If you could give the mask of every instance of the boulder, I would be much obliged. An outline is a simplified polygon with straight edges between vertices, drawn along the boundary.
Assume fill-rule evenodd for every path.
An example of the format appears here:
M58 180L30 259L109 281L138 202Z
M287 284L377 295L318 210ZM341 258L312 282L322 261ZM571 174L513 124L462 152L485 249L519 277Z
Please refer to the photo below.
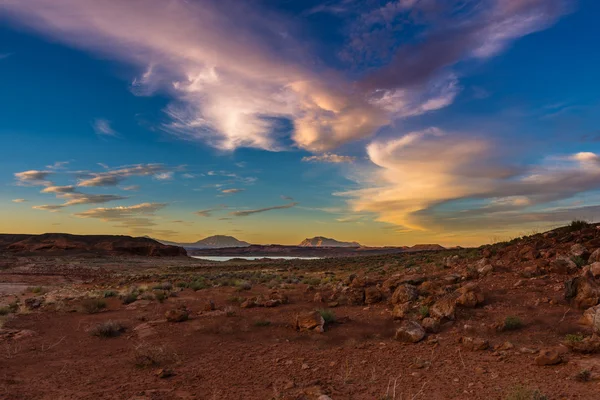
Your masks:
M440 330L440 322L433 318L427 317L428 318L424 318L421 322L422 327L424 328L426 332L433 333L438 333Z
M415 286L407 284L403 284L405 285L398 286L394 292L391 300L392 304L399 304L413 301L418 298L418 290Z
M588 262L591 263L600 262L600 248L592 252L588 259Z
M581 309L592 307L598 304L600 300L600 287L593 277L590 271L587 271L581 276L571 279L565 282L565 300L571 300L574 306Z
M421 325L416 322L412 321L404 321L401 325L396 331L395 335L395 339L405 342L416 343L422 340L425 336L425 331Z
M577 266L570 258L563 256L557 258L550 263L550 270L555 273L562 274L568 274L573 272L577 270Z
M365 301L365 290L361 288L349 288L346 293L347 300L349 305L363 305Z
M494 269L492 265L491 264L487 264L483 266L482 266L479 268L477 268L477 271L480 276L486 276L492 273Z
M247 299L240 304L240 307L243 308L252 308L256 306L257 305L254 299L250 298L251 299Z
M295 322L295 329L302 331L315 331L320 333L324 332L324 328L325 322L323 318L320 313L316 311L307 312L296 315Z
M586 260L589 258L590 254L586 248L583 245L579 244L573 244L570 249L570 253L571 255L576 257L580 257Z
M203 308L202 306L203 311L211 311L215 310L215 306L214 301L210 300L208 302L204 303Z
M600 277L600 262L593 262L589 267L590 272L594 278L596 278Z
M464 307L469 308L473 308L480 304L484 302L485 298L483 294L479 290L478 286L472 284L468 284L458 289L460 296L457 298L456 303Z
M588 308L584 313L583 318L583 322L587 325L591 326L594 333L596 334L600 334L600 305Z
M447 319L448 320L455 320L456 302L456 298L453 296L448 296L439 300L431 307L429 311L431 316L439 320Z
M540 366L553 365L558 364L562 362L562 358L559 352L555 350L551 349L541 349L538 355L535 359L535 363Z
M323 301L323 297L321 292L316 292L313 298L313 302L318 303L322 303Z
M410 305L410 303L406 302L408 303L396 304L394 307L392 312L392 316L394 320L399 320L405 318L407 313L408 313Z
M383 298L383 295L381 291L377 287L373 286L372 286L365 289L365 303L368 304L373 304L381 302Z
M269 295L269 300L275 300L279 301L279 304L286 304L290 301L289 300L288 296L284 293L274 290L276 291L271 291Z
M189 318L189 314L187 310L183 308L178 308L180 309L172 309L165 312L165 318L170 322L181 322L185 321Z

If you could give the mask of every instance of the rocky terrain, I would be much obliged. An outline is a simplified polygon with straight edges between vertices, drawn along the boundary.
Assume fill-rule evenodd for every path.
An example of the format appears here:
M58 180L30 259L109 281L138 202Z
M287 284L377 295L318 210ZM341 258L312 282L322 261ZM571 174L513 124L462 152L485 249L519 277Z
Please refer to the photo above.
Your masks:
M568 227L478 248L413 252L315 260L267 261L213 263L187 258L102 257L90 258L6 255L0 264L0 311L3 326L0 330L0 398L17 399L402 399L496 399L508 400L597 399L600 383L600 228L576 220Z
M49 233L38 235L24 235L0 234L0 252L19 253L81 254L126 255L151 256L186 256L186 251L181 247L165 245L148 238L112 235L76 235L60 233Z

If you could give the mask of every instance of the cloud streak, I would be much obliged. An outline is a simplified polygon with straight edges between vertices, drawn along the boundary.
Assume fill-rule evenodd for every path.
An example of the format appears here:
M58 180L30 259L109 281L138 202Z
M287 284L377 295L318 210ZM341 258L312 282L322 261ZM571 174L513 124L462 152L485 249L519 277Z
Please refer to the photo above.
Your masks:
M159 175L162 174L167 174L170 172L168 168L161 164L140 164L116 169L105 172L97 173L85 173L86 177L79 180L77 186L84 187L116 186L128 177L137 176L158 176L164 179L169 177L172 175Z
M96 134L100 136L108 136L117 137L118 133L112 128L109 121L104 119L96 119L93 124L93 128Z
M325 153L325 154L310 156L303 157L302 160L304 162L312 162L333 163L353 163L356 159L355 157L340 155L329 153Z
M293 202L285 205L275 206L251 210L243 210L231 212L228 214L235 217L244 217L249 216L254 214L266 212L274 210L287 209L295 207L298 203L297 202Z

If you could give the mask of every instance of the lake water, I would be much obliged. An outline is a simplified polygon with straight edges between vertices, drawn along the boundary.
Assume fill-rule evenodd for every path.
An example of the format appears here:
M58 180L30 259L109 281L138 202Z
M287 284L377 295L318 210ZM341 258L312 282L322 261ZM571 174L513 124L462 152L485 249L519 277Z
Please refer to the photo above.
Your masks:
M289 257L281 256L277 257L271 256L191 256L194 258L210 261L220 261L218 262L228 261L235 258L239 259L250 260L265 259L269 259L298 260L311 260L320 259L323 257Z

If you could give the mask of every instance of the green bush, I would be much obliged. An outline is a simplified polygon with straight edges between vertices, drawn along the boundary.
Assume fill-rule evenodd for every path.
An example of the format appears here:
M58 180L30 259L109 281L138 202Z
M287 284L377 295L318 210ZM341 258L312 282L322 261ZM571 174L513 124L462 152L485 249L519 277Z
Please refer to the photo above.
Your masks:
M547 396L543 395L539 390L535 389L530 389L520 385L517 385L510 389L509 392L505 398L505 400L548 400Z
M516 316L508 316L505 318L504 325L504 330L516 330L522 328L523 324L520 318Z
M0 307L0 316L3 316L9 314L11 311L9 307L7 306L4 306Z
M578 231L586 228L590 226L590 225L587 221L581 220L573 220L569 225L568 227L570 231L575 232L573 231Z
M204 281L193 281L193 282L189 284L189 288L195 291L202 290L200 289L205 289L208 287Z
M154 295L155 299L161 303L163 303L168 297L168 292L161 290L157 290L159 291L155 291Z
M580 256L572 256L571 259L576 265L579 268L581 268L587 264L586 260Z
M580 371L575 375L575 380L579 381L580 382L586 382L591 380L591 373L589 370L585 369Z
M585 336L583 334L579 333L575 334L567 334L565 337L565 341L571 343L577 343L582 342L585 338Z
M336 317L334 312L332 310L328 309L318 309L317 311L321 316L324 319L325 323L332 323L336 321Z
M425 318L429 316L429 307L424 305L419 308L419 314L424 318Z
M115 297L119 294L116 291L112 290L106 290L105 292L104 290L103 297L106 298Z
M138 294L134 292L133 292L125 295L121 297L122 303L126 305L134 302L137 301Z
M254 323L255 326L260 327L266 327L271 325L271 322L267 320L259 320Z

